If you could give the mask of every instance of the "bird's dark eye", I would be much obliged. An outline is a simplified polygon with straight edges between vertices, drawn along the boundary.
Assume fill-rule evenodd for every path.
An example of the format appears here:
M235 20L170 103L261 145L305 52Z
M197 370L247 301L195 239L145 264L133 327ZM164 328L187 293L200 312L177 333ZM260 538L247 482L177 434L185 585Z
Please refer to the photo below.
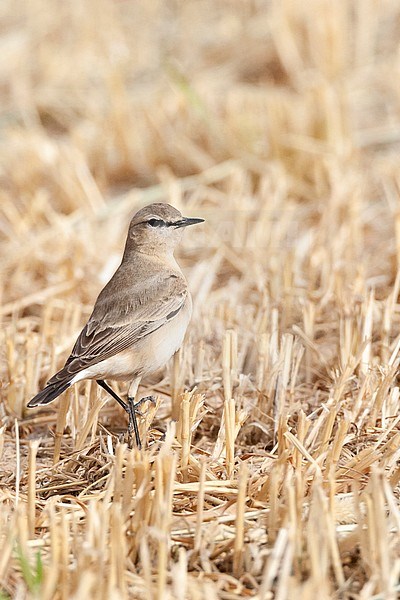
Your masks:
M153 227L161 227L166 225L165 221L161 219L152 218L147 221L150 226Z

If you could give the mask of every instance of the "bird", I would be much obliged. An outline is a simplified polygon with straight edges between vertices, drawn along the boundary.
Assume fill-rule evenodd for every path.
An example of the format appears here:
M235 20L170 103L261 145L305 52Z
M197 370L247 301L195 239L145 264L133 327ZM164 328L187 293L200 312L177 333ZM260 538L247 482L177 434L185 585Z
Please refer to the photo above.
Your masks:
M188 226L204 222L202 218L184 217L175 207L165 203L153 203L140 209L131 219L121 263L112 277L99 294L90 317L80 333L64 366L48 380L44 388L28 402L27 407L31 408L50 403L71 386L84 379L94 380L114 398L128 414L130 436L134 431L137 448L142 448L136 417L137 406L150 396L135 404L135 400L141 379L163 367L181 346L192 314L192 301L186 280L174 256L174 250L181 240L183 230ZM120 398L105 380L130 381L126 402Z

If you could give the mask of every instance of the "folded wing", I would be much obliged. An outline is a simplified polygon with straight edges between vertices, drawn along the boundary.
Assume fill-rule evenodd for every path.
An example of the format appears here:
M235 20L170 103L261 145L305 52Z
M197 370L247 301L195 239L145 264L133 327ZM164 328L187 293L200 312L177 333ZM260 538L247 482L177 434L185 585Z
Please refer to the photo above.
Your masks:
M132 348L141 340L161 327L167 322L175 318L185 304L188 292L184 278L173 273L162 279L156 277L147 281L146 289L139 290L134 287L125 286L116 293L114 298L108 294L100 294L90 318L78 337L72 351L63 368L48 381L45 388L28 403L30 407L50 402L67 388L76 374L85 369L117 354L128 348Z

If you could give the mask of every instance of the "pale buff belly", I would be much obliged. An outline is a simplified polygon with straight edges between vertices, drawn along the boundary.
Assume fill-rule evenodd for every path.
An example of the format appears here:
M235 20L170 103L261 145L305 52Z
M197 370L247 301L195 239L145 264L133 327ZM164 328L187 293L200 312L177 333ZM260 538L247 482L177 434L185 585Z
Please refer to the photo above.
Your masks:
M133 347L82 371L75 376L72 383L85 379L102 379L131 380L138 377L143 377L163 367L173 355L181 346L190 320L192 309L192 303L189 295L185 305L181 310L178 315L161 327L141 340Z

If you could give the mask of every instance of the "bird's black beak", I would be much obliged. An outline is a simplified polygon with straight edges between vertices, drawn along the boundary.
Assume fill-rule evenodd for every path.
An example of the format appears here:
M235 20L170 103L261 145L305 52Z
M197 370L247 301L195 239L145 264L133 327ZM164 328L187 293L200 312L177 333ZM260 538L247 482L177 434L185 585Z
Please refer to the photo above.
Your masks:
M183 217L182 220L173 223L174 228L179 228L204 222L204 219L200 218L193 218Z

